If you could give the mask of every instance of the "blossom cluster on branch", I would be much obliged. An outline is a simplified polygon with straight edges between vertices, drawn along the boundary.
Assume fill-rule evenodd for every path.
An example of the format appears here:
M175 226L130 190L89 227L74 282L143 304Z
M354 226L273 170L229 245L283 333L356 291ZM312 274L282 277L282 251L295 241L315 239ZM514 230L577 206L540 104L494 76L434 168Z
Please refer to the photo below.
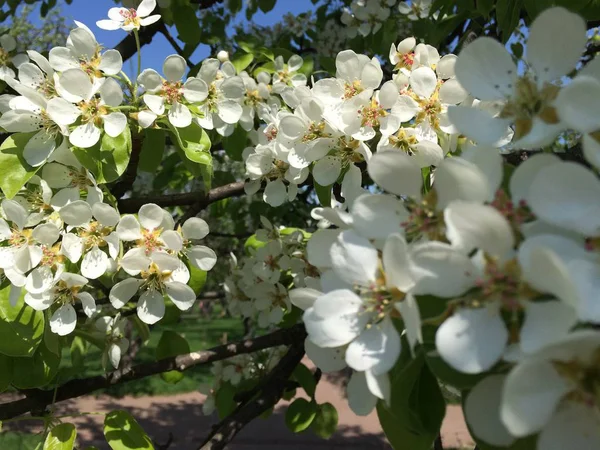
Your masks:
M254 143L243 151L249 196L259 192L272 208L297 200L299 192L321 203L312 213L316 230L276 227L264 217L262 228L245 243L246 256L233 259L229 277L224 281L228 313L254 323L257 331L303 323L307 333L305 352L322 372L349 370L348 401L353 411L362 416L377 408L380 418L404 406L395 400L420 382L404 379L420 369L425 384L439 390L438 379L463 390L465 416L478 441L506 448L536 434L537 449L596 448L600 445L598 374L600 351L598 294L600 275L600 124L597 113L600 96L600 58L581 66L579 61L588 41L583 18L558 6L540 12L528 31L526 58L519 59L491 37L479 37L456 54L444 54L411 36L392 44L388 57L393 76L386 80L381 60L344 49L336 55L334 77L321 77L307 69L303 56L262 51L268 62L248 68L254 56L230 60L226 51L201 62L194 76L186 76L188 62L180 55L167 56L161 72L141 66L138 30L157 21L155 0L143 0L137 8L113 8L98 27L132 32L138 43L138 74L133 82L122 70L122 56L115 50L104 50L88 27L78 22L64 46L52 49L47 57L33 51L11 57L15 42L1 38L0 76L12 92L0 96L0 128L10 134L0 148L0 164L11 172L0 180L2 192L0 227L1 315L7 310L27 313L55 334L85 336L103 349L105 362L117 367L129 344L126 329L130 320L153 326L165 317L168 305L184 311L192 307L218 255L200 242L209 234L208 224L197 216L181 220L155 203L144 204L136 214L120 214L117 202L131 186L146 136L169 136L178 154L209 190L212 179L211 137L220 140L240 131ZM279 346L254 355L240 355L215 365L205 412L209 413L222 396L261 386L258 378L276 368L286 350ZM368 2L356 0L342 18L363 36L376 32L396 5L394 0ZM566 130L581 135L584 163L564 162L550 147ZM10 358L47 352L52 338L36 339L32 329L24 350L8 352ZM314 379L300 370L293 375L313 400L294 403L317 414ZM398 4L398 10L415 21L431 14L431 1ZM544 148L515 167L506 164L503 153ZM243 401L230 400L229 407L243 406ZM292 362L303 353L294 347Z

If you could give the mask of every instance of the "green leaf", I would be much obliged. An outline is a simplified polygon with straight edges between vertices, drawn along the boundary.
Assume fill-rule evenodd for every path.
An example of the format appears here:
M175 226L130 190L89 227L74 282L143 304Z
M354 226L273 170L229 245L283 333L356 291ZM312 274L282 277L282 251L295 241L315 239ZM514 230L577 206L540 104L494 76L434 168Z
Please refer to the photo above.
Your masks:
M318 406L317 413L311 425L311 429L319 436L324 439L329 439L336 431L338 423L338 414L336 408L330 403L325 403Z
M276 0L258 0L258 5L262 12L267 13L273 9L276 3Z
M313 374L304 364L300 363L293 371L292 378L297 381L300 385L311 398L314 398L317 383L316 382Z
M411 360L409 346L403 337L403 351L399 360L390 373L392 385L391 401L389 406L380 401L377 406L377 411L380 422L385 433L392 446L399 449L404 448L414 450L430 450L433 442L438 435L445 412L445 402L436 379L424 362L424 356L421 351Z
M203 289L207 279L207 272L200 269L196 267L189 263L188 267L190 274L190 279L187 284L192 288L197 296L201 293Z
M23 289L17 303L13 308L10 303L10 293L11 287L8 286L0 290L0 353L10 356L21 357L29 357L33 355L43 339L44 329L44 313L40 311L36 311L24 303L25 290Z
M149 326L145 322L141 321L137 315L135 315L132 320L135 328L141 339L144 344L147 343L150 338L150 331Z
M151 440L147 435L142 428L132 416L128 412L121 410L115 410L106 415L104 423L104 434L107 441L112 450L155 450Z
M246 249L247 253L249 249L257 249L265 246L266 242L258 240L255 234L254 234L247 239L244 245L245 250Z
M494 6L494 0L476 0L476 8L479 13L483 16L487 18L489 18L491 12Z
M71 363L74 368L84 368L85 355L87 354L88 345L86 341L79 336L75 336L71 342L70 351Z
M7 198L12 199L18 192L37 171L41 166L34 168L27 164L23 157L23 150L28 142L35 133L16 133L6 138L0 147L0 184L0 188Z
M229 157L237 161L243 161L242 154L244 149L246 148L248 140L248 134L242 127L238 125L230 136L224 137L222 140L222 144L223 148Z
M165 130L159 129L149 129L144 130L145 135L140 156L139 166L139 170L151 173L155 173L160 164L161 163L165 147L166 134Z
M173 19L178 33L178 38L182 41L187 44L195 45L201 41L202 31L200 27L200 24L196 15L196 10L189 5L183 2L178 2L180 5L175 5L170 8L173 15Z
M5 355L0 355L0 393L5 391L11 383L13 375L13 366L12 359ZM1 426L0 429L1 432Z
M234 15L241 11L242 7L242 0L229 0L228 5L230 12Z
M50 383L58 371L61 359L62 358L48 349L44 343L41 343L32 357L21 357L13 359L13 376L12 385L19 389L29 389L42 387Z
M322 186L313 180L313 184L320 204L324 207L331 207L332 185L328 186Z
M73 450L77 433L75 426L70 423L63 423L52 428L47 436L42 450Z
M178 355L190 353L190 348L187 340L175 332L166 329L162 334L156 349L156 356L157 360L173 357ZM184 378L184 374L179 371L171 371L167 372L161 373L161 377L166 383L176 384Z
M235 67L238 74L244 70L251 64L254 59L254 55L251 53L246 53L237 57L231 61L234 66Z
M496 4L496 17L498 25L500 29L503 42L507 42L515 29L519 21L520 9L519 0L498 0Z
M94 174L97 182L101 184L108 183L114 181L124 173L127 167L131 153L132 147L132 141L130 129L126 127L122 134L114 138L105 133L102 138L102 140L92 147L85 149L73 147L73 152L81 164Z
M219 419L226 417L234 411L237 405L234 399L236 393L236 389L228 382L222 384L216 394L215 399L215 406L218 413Z
M203 179L206 191L210 190L212 182L212 157L210 150L212 144L208 135L205 130L195 123L185 128L176 128L169 124L172 133L178 146L189 160L197 164L198 170Z
M302 398L299 398L290 404L285 414L285 423L290 430L296 433L304 431L311 425L317 414L317 404Z

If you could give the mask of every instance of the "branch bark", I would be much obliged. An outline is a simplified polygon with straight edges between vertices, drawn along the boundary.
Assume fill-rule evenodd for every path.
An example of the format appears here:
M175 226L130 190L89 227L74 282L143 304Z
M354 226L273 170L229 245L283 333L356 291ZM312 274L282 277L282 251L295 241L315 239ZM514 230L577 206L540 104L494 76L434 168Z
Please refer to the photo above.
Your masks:
M303 325L299 324L286 329L280 329L272 333L260 337L219 346L208 350L194 352L160 360L141 364L128 368L120 369L106 374L83 379L74 379L62 385L56 389L55 402L59 402L91 393L99 389L106 388L172 370L183 371L195 366L204 365L240 354L252 353L264 349L282 345L303 344L306 334ZM27 398L0 404L0 420L5 420L19 416L33 410L42 410L53 402L54 390L23 390Z
M282 397L288 380L295 368L300 362L305 353L303 341L293 343L288 351L264 381L264 387L257 397L246 403L242 403L232 414L216 425L211 433L199 447L198 450L221 450L241 431L244 426L275 405Z
M121 213L136 213L142 205L149 203L154 203L162 207L175 206L192 206L196 211L194 215L212 203L227 198L239 196L244 193L244 182L235 182L229 184L217 187L210 190L207 194L203 192L180 193L163 195L147 196L124 199L119 200L118 206Z

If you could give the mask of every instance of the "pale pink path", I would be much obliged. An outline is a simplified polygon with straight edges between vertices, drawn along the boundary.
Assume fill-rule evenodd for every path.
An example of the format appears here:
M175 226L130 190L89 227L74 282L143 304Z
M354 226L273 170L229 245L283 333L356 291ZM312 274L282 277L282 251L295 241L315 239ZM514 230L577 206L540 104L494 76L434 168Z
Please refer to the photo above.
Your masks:
M328 441L323 440L309 432L295 435L286 428L284 420L286 402L282 401L277 406L275 413L269 419L257 419L246 427L228 448L234 450L262 450L288 448L296 450L355 449L392 449L385 440L375 413L365 417L355 416L349 409L341 387L325 378L318 385L316 397L319 403L330 402L338 409L340 419L337 433ZM201 412L201 405L205 397L197 392L163 397L126 397L119 399L103 396L97 398L88 396L61 403L57 414L64 414L91 411L106 412L116 409L126 409L132 413L148 433L159 443L167 441L169 430L177 437L170 450L195 450L217 420L215 416L204 417ZM460 408L456 406L449 406L442 429L442 434L445 448L472 446L473 442L466 428ZM93 444L102 450L110 450L102 436L102 426L103 416L91 415L73 419L72 422L77 424L79 440L82 448ZM0 398L0 402L7 400ZM10 429L7 423L6 429Z

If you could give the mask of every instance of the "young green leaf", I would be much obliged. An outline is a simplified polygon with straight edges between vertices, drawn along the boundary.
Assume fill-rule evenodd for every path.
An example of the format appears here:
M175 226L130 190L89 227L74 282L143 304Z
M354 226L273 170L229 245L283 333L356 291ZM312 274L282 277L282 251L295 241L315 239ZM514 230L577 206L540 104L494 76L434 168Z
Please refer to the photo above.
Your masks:
M296 433L304 431L311 425L317 414L317 404L302 398L299 398L289 405L285 415L285 421L288 428L292 431Z
M73 450L77 433L75 426L70 423L63 423L52 428L48 434L44 443L43 450Z
M190 348L187 340L180 335L170 330L165 330L162 335L156 349L156 356L157 360L176 356L182 354L190 353ZM184 373L177 371L170 371L168 372L161 373L161 378L166 382L172 384L176 384L184 378Z
M106 415L104 423L104 434L107 441L112 450L155 450L151 440L147 435L142 428L133 417L128 412L121 410L115 410Z
M21 357L29 357L33 355L43 339L44 329L44 313L40 311L36 311L26 305L23 300L25 293L24 288L15 306L10 305L10 295L11 287L9 286L0 290L0 353L10 356Z
M329 439L336 431L338 423L338 413L335 407L330 403L325 403L318 406L317 413L311 425L311 429L319 436L325 439Z
M7 198L12 199L37 171L40 167L34 168L28 165L23 157L23 153L25 146L35 133L16 133L6 138L0 147L0 184L0 188Z

